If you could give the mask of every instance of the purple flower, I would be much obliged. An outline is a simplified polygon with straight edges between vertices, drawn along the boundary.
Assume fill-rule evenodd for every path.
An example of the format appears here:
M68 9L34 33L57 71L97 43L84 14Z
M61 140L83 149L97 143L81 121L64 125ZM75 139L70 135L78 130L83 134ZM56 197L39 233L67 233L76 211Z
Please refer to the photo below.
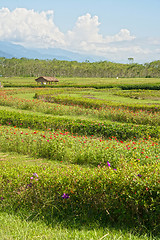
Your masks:
M32 174L38 178L38 174L36 173Z
M34 177L30 177L31 181L33 178Z
M115 171L117 171L117 169L112 169Z
M143 176L140 174L136 175L141 178Z
M63 199L68 199L69 197L69 195L64 193L62 196Z
M108 167L112 167L111 166L109 162L108 160L107 163Z
M5 199L3 198L2 196L0 199L3 200Z
M28 183L30 184L27 184L27 188L30 187L32 187L32 183Z

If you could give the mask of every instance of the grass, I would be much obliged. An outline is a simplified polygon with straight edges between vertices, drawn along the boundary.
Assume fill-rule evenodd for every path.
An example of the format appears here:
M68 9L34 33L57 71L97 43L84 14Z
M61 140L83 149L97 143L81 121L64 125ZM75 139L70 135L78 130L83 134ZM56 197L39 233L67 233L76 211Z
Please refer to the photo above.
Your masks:
M60 77L58 83L51 85L51 87L58 87L58 88L62 86L63 87L80 87L78 86L85 87L111 87L118 87L123 85L134 84L132 85L143 84L155 84L155 85L159 84L160 81L159 78L119 78L118 80L115 78L80 78L64 77ZM9 77L5 78L3 76L1 79L2 85L7 86L13 87L16 86L22 87L31 86L37 87L35 86L41 87L41 85L37 85L37 84L34 77L22 78L24 77Z
M20 98L24 98L30 100L32 100L34 98L35 94L36 93L25 93L25 96L24 93L20 93L22 94L17 94L16 97Z
M27 88L19 89L7 88L6 93L8 95L12 93L12 96L17 97L21 99L33 100L35 94L42 95L48 95L52 96L56 98L59 97L59 99L68 99L69 97L70 101L73 97L73 103L76 99L87 100L100 101L102 105L102 101L103 99L103 104L108 105L114 106L115 104L119 104L125 106L141 105L147 106L148 104L148 107L155 104L158 106L160 103L160 96L159 91L153 90L123 90L116 88L104 89L82 88L62 88L58 87L60 88L46 89L48 88L42 89L34 88L36 89ZM0 88L0 92L4 91Z
M147 90L143 91L135 90L130 90L130 91L113 88L107 89L92 89L94 88L89 89L65 88L67 89L61 88L57 89L51 89L43 90L41 89L35 93L41 96L49 95L52 96L54 100L68 99L71 101L73 98L73 104L76 100L87 101L96 101L101 103L101 105L105 105L114 106L118 105L118 104L123 106L128 107L135 105L137 105L142 106L142 105L150 107L154 104L158 106L160 104L160 100L159 91Z
M100 226L94 226L96 225L85 227L85 226L77 228L69 226L65 227L62 223L57 223L57 220L53 221L52 226L47 226L42 220L32 221L28 221L20 217L13 214L4 213L0 213L0 238L4 240L80 240L78 239L85 240L103 240L101 239L110 240L119 240L117 239L126 240L157 240L154 237L146 235L139 236L133 233L129 230L122 230L109 227L104 228Z
M93 88L87 89L79 89L74 88L74 89L70 88L64 89L58 88L58 91L55 89L46 90L46 93L55 96L59 95L64 97L83 98L88 98L92 99L103 100L107 102L113 101L114 102L127 104L160 104L160 91L150 90L144 90L146 91L138 90L131 90L129 91L117 89L91 89ZM17 94L16 96L20 98L30 99L30 100L34 98L34 93L29 93L26 92L25 95L21 93ZM43 90L36 91L35 89L35 93L39 92Z
M92 226L78 228L69 226L65 227L63 224L59 223L55 220L52 224L54 226L47 226L42 220L32 221L28 221L20 217L13 214L4 213L0 213L0 238L4 240L81 240L103 240L101 239L108 240L148 240L158 240L158 238L147 235L138 236L138 234L134 234L129 230L122 230L110 227L102 228L104 227L92 225Z

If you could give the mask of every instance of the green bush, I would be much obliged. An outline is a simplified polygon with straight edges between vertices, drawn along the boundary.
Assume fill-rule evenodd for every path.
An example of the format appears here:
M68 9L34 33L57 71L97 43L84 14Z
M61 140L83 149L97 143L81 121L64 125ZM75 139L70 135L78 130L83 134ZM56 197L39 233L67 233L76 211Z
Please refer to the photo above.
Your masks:
M40 166L31 166L8 164L2 162L0 170L0 204L1 210L11 208L15 210L24 209L32 210L32 212L38 212L44 216L50 216L51 218L56 215L65 217L66 215L83 219L85 215L88 218L103 219L104 222L108 219L114 222L122 222L129 224L138 225L138 229L143 225L158 233L158 226L160 219L160 215L159 194L160 190L159 179L159 164L144 166L132 165L124 163L123 167L116 171L108 167L97 168L93 169L85 168L85 169L78 166L55 166L50 167L47 163Z
M70 105L77 105L82 106L88 108L92 108L96 109L98 108L113 107L117 108L122 107L136 111L137 110L146 110L154 112L156 112L160 110L159 106L155 104L146 105L142 104L136 104L130 103L126 104L119 102L108 101L97 99L91 99L76 97L69 96L65 95L65 96L62 95L54 96L51 94L43 94L43 92L41 93L36 93L35 95L37 99L42 99L44 102L44 100L48 102L61 104Z
M111 138L106 140L99 138L75 135L68 133L70 132L50 131L40 131L28 129L18 128L16 126L12 127L0 126L0 148L2 151L17 152L23 154L28 154L36 158L38 157L45 158L53 160L54 159L68 163L78 164L83 165L101 166L106 165L108 160L112 166L112 168L116 168L120 166L123 159L128 162L130 161L137 162L141 165L156 163L158 160L159 152L158 143L154 141L149 137L149 139L130 140L123 142L122 140L118 141L116 137Z
M99 122L95 122L87 120L72 120L71 118L56 116L43 116L33 113L26 113L18 112L14 111L0 110L0 124L9 124L13 126L15 125L18 127L41 129L59 129L68 131L72 133L77 133L83 135L97 135L103 137L109 137L113 136L118 138L122 140L130 138L140 138L144 137L148 138L149 136L159 138L159 130L157 127L151 126L129 124L123 123L125 124L116 123L108 124Z

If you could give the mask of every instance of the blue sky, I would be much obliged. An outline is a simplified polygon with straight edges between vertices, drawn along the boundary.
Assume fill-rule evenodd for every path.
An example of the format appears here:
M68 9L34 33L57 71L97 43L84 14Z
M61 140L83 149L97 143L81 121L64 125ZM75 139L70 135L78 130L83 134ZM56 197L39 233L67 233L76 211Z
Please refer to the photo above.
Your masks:
M8 41L31 48L46 48L51 47L56 48L60 48L84 54L101 56L109 60L119 62L127 62L128 57L133 57L136 62L148 62L160 59L160 0L57 0L4 0L0 0L0 41Z

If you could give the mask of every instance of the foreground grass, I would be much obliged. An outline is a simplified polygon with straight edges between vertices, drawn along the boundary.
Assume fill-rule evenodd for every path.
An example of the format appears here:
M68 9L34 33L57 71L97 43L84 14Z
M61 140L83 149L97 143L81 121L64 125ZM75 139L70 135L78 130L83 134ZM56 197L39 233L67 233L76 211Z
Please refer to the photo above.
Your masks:
M127 239L134 240L157 240L160 238L153 237L148 235L144 235L140 236L132 233L130 230L122 229L117 229L110 227L105 228L98 226L91 226L85 227L84 225L81 229L71 226L66 227L61 224L55 221L51 224L55 226L48 226L41 220L36 221L32 221L22 220L21 217L17 216L13 214L4 213L0 213L0 238L4 240L70 240L68 239L75 240L103 240L101 239L110 240L119 240L117 239L125 240L129 240Z
M0 239L7 240L35 240L40 239L47 240L73 239L92 240L90 239L100 240L105 239L111 240L115 240L119 239L126 240L130 239L133 240L148 240L146 239L154 240L159 239L159 237L155 237L150 234L139 235L134 231L126 226L114 226L101 224L98 220L94 222L83 222L79 219L69 217L67 218L52 218L52 221L48 221L46 218L42 218L40 212L24 212L21 210L16 213L12 210L10 213L6 212L0 212ZM7 163L29 166L33 166L37 165L46 164L51 167L56 165L60 165L57 161L49 161L41 159L36 159L29 157L31 156L16 154L18 153L6 153L0 152L0 161ZM61 167L63 165L61 162Z

